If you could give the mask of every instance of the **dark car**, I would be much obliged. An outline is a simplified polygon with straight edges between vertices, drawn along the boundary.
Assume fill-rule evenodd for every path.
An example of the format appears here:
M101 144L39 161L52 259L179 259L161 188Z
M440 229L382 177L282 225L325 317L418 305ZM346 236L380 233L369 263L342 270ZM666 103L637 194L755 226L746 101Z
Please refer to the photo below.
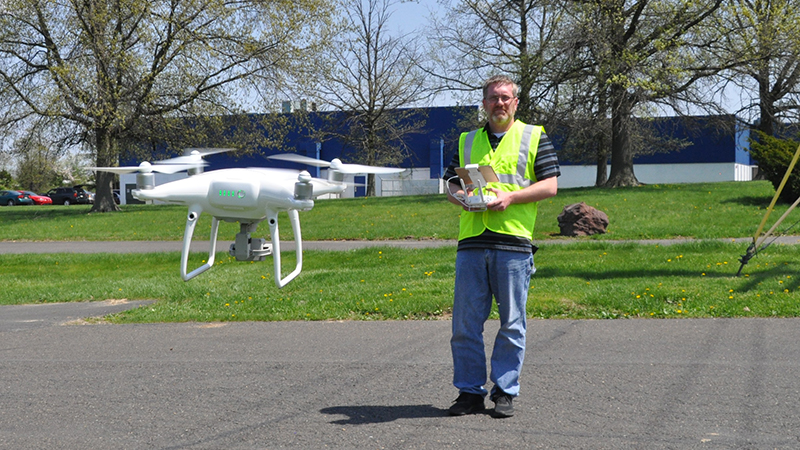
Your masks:
M0 204L9 206L20 205L33 205L34 203L30 196L26 194L22 193L18 191L2 190L0 193Z
M52 189L45 194L47 196L51 198L53 204L62 204L68 206L72 204L89 204L93 203L93 198L91 194L84 189L82 185L79 185L71 187L61 187Z

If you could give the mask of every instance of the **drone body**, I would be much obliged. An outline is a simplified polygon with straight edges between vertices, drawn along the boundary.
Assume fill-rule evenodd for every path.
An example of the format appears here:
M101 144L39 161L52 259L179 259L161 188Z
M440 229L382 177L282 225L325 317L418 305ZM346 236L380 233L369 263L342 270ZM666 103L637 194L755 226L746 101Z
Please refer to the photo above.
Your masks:
M137 187L131 194L139 200L156 200L167 203L186 205L188 209L181 262L181 275L185 282L214 266L219 221L240 222L240 230L228 253L240 261L261 261L272 254L276 286L282 288L302 271L302 243L298 211L312 210L316 196L343 192L347 186L342 180L342 173L398 173L401 169L342 164L338 159L330 163L293 155L282 155L279 159L287 159L306 164L330 167L328 180L313 177L306 171L269 168L237 168L202 172L202 155L229 150L213 149L193 150L190 154L155 164L143 163L137 167L96 167L92 169L121 173L137 172ZM190 246L197 221L202 213L210 214L212 219L209 254L205 264L191 271L187 269ZM281 276L280 244L277 214L281 212L287 212L293 230L297 263L294 270L286 276ZM190 177L155 186L153 172L175 173L182 170L189 170ZM265 219L270 228L271 243L250 236Z
M313 207L313 199L309 196L295 197L296 183L307 184L313 188L313 197L326 193L342 191L345 186L341 184L333 185L325 180L311 178L309 173L278 169L253 168L249 169L224 169L207 172L146 189L134 189L131 195L140 200L158 200L166 203L179 204L197 208L221 219L226 219L260 221L266 218L268 210L285 211L290 209L307 210Z

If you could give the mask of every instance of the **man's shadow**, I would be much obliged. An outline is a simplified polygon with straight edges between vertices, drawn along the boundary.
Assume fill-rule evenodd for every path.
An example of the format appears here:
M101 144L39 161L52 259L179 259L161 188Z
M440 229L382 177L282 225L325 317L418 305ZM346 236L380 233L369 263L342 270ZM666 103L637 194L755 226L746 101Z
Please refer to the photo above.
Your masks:
M351 425L372 424L390 422L400 419L415 419L424 418L443 417L448 415L447 409L441 409L428 405L373 406L369 405L363 406L337 406L321 409L320 412L324 414L347 416L349 418L332 421L331 423L343 425Z

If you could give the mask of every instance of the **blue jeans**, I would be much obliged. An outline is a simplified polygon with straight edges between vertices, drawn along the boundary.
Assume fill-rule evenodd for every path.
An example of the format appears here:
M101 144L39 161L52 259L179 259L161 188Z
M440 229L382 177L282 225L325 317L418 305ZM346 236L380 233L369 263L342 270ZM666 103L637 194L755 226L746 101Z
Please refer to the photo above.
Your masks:
M500 319L500 328L496 336L491 358L491 380L494 384L493 393L498 389L515 397L519 392L519 378L524 358L526 331L526 305L531 276L535 271L532 253L482 249L467 249L457 251L451 346L454 364L454 386L462 392L486 395L487 370L483 336L484 324L491 311L493 296L497 303Z

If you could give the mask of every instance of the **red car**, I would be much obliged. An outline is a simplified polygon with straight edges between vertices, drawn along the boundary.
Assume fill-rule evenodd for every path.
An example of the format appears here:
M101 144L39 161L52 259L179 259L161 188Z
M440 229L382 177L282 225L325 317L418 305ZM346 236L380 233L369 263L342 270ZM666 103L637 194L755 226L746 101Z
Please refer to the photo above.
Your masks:
M18 192L29 195L33 201L35 205L52 205L52 199L46 196L40 195L30 191L18 191Z

